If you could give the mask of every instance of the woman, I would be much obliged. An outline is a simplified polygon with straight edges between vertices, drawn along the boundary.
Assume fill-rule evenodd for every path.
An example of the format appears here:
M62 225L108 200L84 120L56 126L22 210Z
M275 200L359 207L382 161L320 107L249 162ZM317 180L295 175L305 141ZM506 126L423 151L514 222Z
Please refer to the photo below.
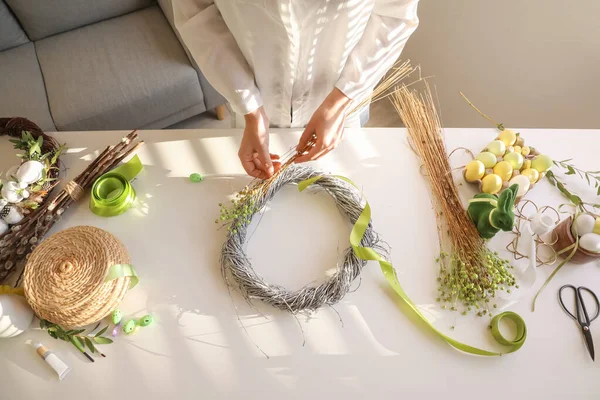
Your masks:
M174 21L182 40L208 80L229 102L234 112L244 118L245 128L239 154L243 167L249 175L263 179L271 176L279 166L278 156L269 153L269 127L306 127L297 148L304 148L311 137L316 136L316 145L307 153L297 158L298 163L320 158L336 147L342 139L344 126L360 126L359 114L346 118L349 105L367 97L376 84L396 61L409 37L418 26L417 0L173 0Z

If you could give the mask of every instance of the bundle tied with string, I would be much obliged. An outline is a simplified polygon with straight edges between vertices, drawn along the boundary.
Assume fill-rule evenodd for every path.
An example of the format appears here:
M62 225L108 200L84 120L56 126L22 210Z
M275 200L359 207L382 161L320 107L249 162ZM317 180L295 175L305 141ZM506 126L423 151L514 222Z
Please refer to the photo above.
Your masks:
M241 215L231 223L236 228L229 231L228 237L222 248L221 263L223 277L229 286L231 277L246 300L258 299L277 308L294 314L304 311L314 311L325 305L337 304L352 288L352 283L360 274L367 261L358 258L351 247L345 250L342 263L331 277L320 285L304 287L295 291L288 290L278 285L266 282L262 276L254 270L244 250L247 234L247 229L253 215ZM351 224L355 224L363 209L362 195L357 189L344 180L306 166L291 165L280 173L271 183L266 190L252 194L253 210L261 210L276 194L286 184L296 184L309 179L322 176L322 178L315 182L314 186L325 191L332 197L341 213L346 216ZM374 248L381 254L388 254L370 223L361 242L362 246Z
M126 276L111 280L105 281L111 267L118 264L130 264L130 258L124 245L111 234L98 228L87 226L78 226L56 233L41 243L31 254L25 267L24 280L24 290L26 299L34 311L40 318L59 325L65 329L71 329L85 326L97 322L115 310L127 292L131 278Z

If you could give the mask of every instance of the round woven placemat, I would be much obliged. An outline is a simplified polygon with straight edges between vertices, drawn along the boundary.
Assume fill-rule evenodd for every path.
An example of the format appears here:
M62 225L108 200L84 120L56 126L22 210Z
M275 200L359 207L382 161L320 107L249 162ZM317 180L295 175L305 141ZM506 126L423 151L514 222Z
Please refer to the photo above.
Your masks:
M130 258L124 245L111 234L98 228L87 226L79 226L56 233L40 244L31 254L26 265L24 275L24 291L28 302L39 317L61 326L67 330L95 323L105 317L116 308L126 294L130 278L126 277L104 282L110 267L116 264L130 264Z

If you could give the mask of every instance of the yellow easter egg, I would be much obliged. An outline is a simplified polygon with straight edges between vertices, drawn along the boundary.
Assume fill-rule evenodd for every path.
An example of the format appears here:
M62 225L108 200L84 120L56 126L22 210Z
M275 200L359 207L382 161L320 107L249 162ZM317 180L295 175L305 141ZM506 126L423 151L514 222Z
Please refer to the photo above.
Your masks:
M532 161L532 168L536 169L539 173L545 172L551 169L553 163L552 159L548 156L542 154L538 156Z
M524 169L521 173L521 175L527 176L530 181L532 184L536 182L539 178L540 174L539 173L536 169L530 168L526 168L528 169Z
M520 170L523 165L524 161L523 157L520 153L516 152L506 154L503 160L508 162L512 166L513 170Z
M492 142L487 146L487 150L496 156L503 156L506 150L506 146L505 143L499 140L496 140Z
M517 139L517 136L515 132L509 129L504 129L506 130L501 131L499 135L498 134L498 139L502 141L506 146L510 146L514 145Z
M523 170L531 168L531 160L527 159L524 162L523 166Z
M482 192L491 194L495 194L499 192L502 188L502 181L501 177L495 174L490 174L485 176L482 180Z
M521 154L524 156L526 156L530 154L531 150L529 146L523 146L521 150Z
M497 161L497 157L493 153L485 151L483 152L482 152L476 156L476 160L478 160L482 162L486 169L487 168L492 168L496 165Z
M507 161L502 161L498 163L497 163L493 170L494 174L498 175L501 179L503 181L507 181L512 177L513 169L512 165Z
M593 232L600 235L600 217L597 217L595 221L594 228L593 227Z
M513 151L517 153L521 153L522 149L521 146L516 145L513 147Z
M485 171L485 167L482 161L476 160L471 160L465 167L465 178L468 182L472 182L481 179L484 175Z

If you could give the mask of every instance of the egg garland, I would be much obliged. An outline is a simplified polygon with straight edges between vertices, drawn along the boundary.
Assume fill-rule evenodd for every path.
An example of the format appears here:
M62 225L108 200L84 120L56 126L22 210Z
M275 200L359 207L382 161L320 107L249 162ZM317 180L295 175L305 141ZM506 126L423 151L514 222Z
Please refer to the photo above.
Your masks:
M29 214L35 210L42 204L58 176L58 158L64 147L59 147L54 140L43 134L39 128L30 122L25 120L16 118L11 120L5 118L0 120L0 134L7 134L16 138L10 140L16 150L24 151L16 156L22 159L22 163L9 169L0 179L0 236L4 235L14 225L18 224ZM22 130L19 136L15 134L15 120L20 123L31 125L32 130Z
M467 182L477 185L481 193L497 194L516 183L519 187L517 201L527 193L552 167L553 161L549 156L541 154L534 148L526 145L523 138L516 132L502 127L496 139L488 144L474 159L466 165L463 171L464 178ZM481 166L485 167L481 174Z

